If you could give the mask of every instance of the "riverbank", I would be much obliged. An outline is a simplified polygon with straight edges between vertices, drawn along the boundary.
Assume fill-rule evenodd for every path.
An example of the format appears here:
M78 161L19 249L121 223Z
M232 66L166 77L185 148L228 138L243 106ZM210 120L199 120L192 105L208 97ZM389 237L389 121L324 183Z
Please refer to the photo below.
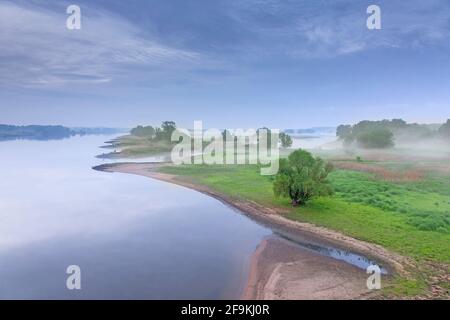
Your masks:
M362 297L367 293L365 288L367 275L359 269L343 262L321 256L316 264L306 250L299 256L293 255L291 248L276 241L271 240L260 246L256 251L252 259L248 284L244 292L244 297L253 299L268 298L287 299L316 298L323 299L327 298L338 299L355 298ZM408 270L412 263L406 258L389 251L380 246L349 237L341 233L307 223L290 220L284 217L286 212L279 208L267 206L248 200L231 197L206 186L176 175L158 172L159 168L169 164L143 163L124 163L103 165L93 169L109 172L118 172L139 175L172 183L196 190L213 197L237 209L255 220L303 239L307 239L313 242L359 253L383 265L392 274L398 274L404 277L408 277ZM321 270L322 276L317 280L313 275L313 270ZM335 292L329 289L341 287ZM276 251L277 255L270 254Z
M362 269L338 260L318 254L300 247L290 241L274 235L268 237L262 241L255 251L251 259L249 274L245 288L241 298L245 300L313 300L318 299L323 300L334 299L366 299L377 295L377 291L371 291L367 289L366 283L368 275Z

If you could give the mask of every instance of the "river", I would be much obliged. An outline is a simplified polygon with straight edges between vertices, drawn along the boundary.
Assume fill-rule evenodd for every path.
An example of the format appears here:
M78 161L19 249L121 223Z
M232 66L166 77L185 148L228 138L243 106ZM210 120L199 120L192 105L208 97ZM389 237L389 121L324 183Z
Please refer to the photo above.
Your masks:
M271 229L261 225L212 198L192 190L139 176L98 172L90 168L108 161L94 158L104 150L98 148L114 136L78 136L63 140L43 141L20 140L0 142L0 299L219 299L240 297L246 278L251 255L262 240L273 233ZM81 290L68 290L66 286L66 268L75 264L81 268ZM336 252L311 247L307 248L334 257ZM356 255L356 265L361 258Z

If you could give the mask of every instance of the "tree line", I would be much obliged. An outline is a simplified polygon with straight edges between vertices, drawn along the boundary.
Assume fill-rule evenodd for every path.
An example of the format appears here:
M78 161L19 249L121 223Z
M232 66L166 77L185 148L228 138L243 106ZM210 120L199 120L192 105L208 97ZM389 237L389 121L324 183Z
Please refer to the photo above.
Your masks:
M162 141L166 141L170 142L172 134L177 128L176 123L172 121L166 121L162 122L161 127L154 127L150 125L146 126L139 125L131 130L130 134L134 136L146 138L150 140ZM293 142L292 137L282 131L279 135L279 142L283 148L288 148L292 146ZM223 130L222 135L224 140L229 139L233 139L232 133L228 130ZM266 129L270 136L270 130L267 128L261 128L256 131L257 135L261 129Z
M0 124L0 140L28 139L35 140L55 140L68 138L75 135L107 134L112 134L122 132L126 130L113 128L85 128L87 127L70 128L59 125L26 125L22 126L14 125L8 125Z
M341 125L337 127L336 134L339 139L347 146L355 144L359 147L366 148L389 148L394 146L396 140L409 141L413 142L421 139L440 138L450 140L450 119L436 130L432 125L425 125L414 123L408 123L401 119L395 119L391 120L371 121L365 120L353 125Z
M285 159L280 159L280 168L273 181L273 188L274 194L278 197L282 197L289 198L293 206L301 206L305 204L314 197L332 195L333 191L327 179L329 174L333 169L331 163L324 161L319 157L315 157L310 153L304 150L300 149L293 152ZM172 133L176 130L176 124L172 121L164 121L160 127L144 126L139 126L132 129L130 133L135 136L144 137L154 140L165 140L170 141ZM287 134L283 132L279 136L279 143L284 147L290 147L292 144L292 138ZM222 136L224 140L233 139L231 132L223 129ZM270 129L266 128L259 128L256 133L257 135L261 129L267 130L270 138Z
M150 140L163 141L171 142L172 133L177 129L176 123L172 121L163 121L160 127L146 126L142 126L140 125L132 129L130 132L131 135L139 137L144 137Z

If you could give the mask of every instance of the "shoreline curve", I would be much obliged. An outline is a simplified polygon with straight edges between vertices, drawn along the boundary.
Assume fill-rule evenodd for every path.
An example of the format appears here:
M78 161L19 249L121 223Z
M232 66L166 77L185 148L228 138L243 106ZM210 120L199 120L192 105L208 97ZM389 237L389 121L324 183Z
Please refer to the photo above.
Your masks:
M216 199L245 215L270 228L285 231L302 239L307 239L318 244L335 247L357 253L378 262L382 262L390 274L408 275L407 267L413 267L412 263L405 257L391 252L381 246L346 236L342 233L307 223L295 221L284 217L282 209L266 207L252 201L230 197L205 186L175 175L158 172L159 167L173 165L169 163L128 163L124 162L99 165L91 169L112 173L116 172L142 176L174 184L200 192ZM329 289L336 289L329 285L338 279L330 279L316 295L312 294L315 288L309 288L309 296L305 296L293 285L286 285L286 280L292 282L300 276L291 270L301 268L305 274L305 259L308 260L308 265L315 265L315 271L323 265L324 261L317 262L305 252L295 260L291 260L294 255L287 245L282 246L277 240L268 238L264 240L256 249L250 260L250 269L246 285L241 297L243 299L252 299L315 298L363 298L371 294L362 289L360 285L353 284L350 278L357 268L353 266L347 268L342 265L347 263L326 257L331 264L338 263L340 270L349 269L348 276L341 272L342 280L350 286L343 291L354 293L342 296ZM317 285L318 279L313 279L315 274L310 274L309 278L298 282L305 288L305 283L311 286L311 280ZM274 254L273 248L277 248L282 254ZM360 275L356 276L360 283L363 279ZM282 274L291 276L286 279L282 278Z

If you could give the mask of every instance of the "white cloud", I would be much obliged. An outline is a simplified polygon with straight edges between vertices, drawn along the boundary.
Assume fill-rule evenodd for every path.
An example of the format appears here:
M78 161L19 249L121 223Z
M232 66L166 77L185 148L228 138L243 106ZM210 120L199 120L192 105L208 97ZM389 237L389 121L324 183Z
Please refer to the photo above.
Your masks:
M140 30L134 25L119 17L103 12L96 12L95 16L89 15L82 8L82 30L68 30L65 25L68 16L64 10L57 12L21 6L8 2L2 2L0 6L0 84L5 85L37 86L42 85L59 85L69 83L105 83L124 73L124 66L139 66L154 67L163 66L173 68L191 63L199 59L199 55L193 52L167 47L153 40L144 38L139 34Z

